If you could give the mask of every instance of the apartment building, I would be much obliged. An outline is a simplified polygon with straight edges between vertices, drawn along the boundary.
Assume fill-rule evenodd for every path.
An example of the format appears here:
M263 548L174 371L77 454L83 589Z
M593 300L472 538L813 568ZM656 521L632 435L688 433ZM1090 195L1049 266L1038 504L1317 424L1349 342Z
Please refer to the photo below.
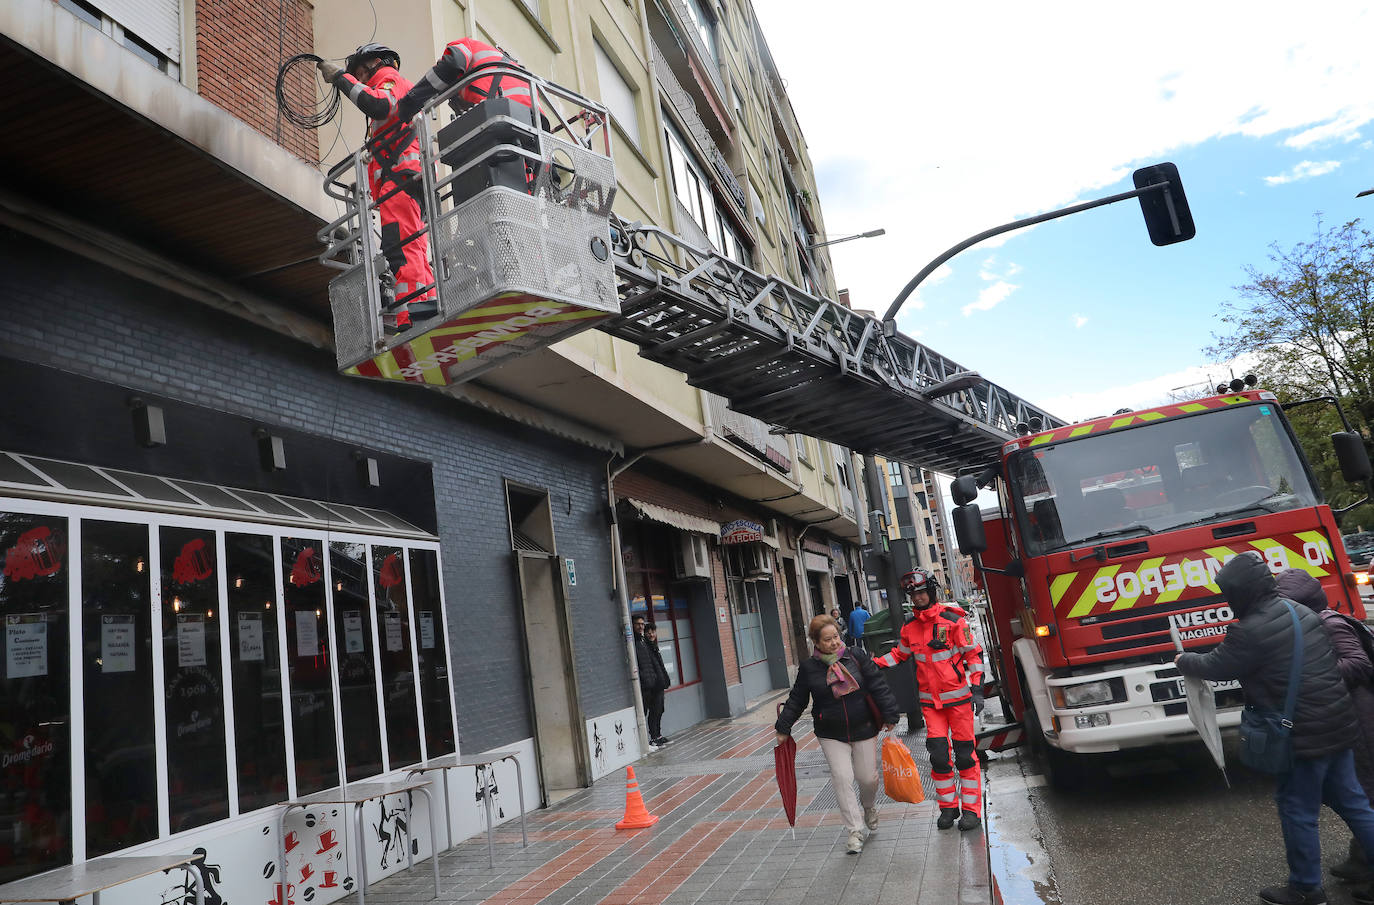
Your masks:
M652 614L674 676L664 731L742 710L751 698L786 683L808 616L855 594L856 489L847 451L739 415L627 344L592 330L445 392L367 382L338 375L318 230L338 213L321 189L321 170L359 147L364 124L352 108L319 132L291 126L275 108L277 67L295 53L340 58L370 38L394 47L414 77L460 34L499 44L530 68L611 108L621 217L654 223L755 269L831 295L835 291L817 194L802 135L752 10L745 2L486 0L302 2L12 0L0 7L0 59L28 99L11 101L0 209L6 284L0 292L0 369L10 390L0 404L0 608L7 622L1 746L0 799L7 804L0 882L112 854L206 850L202 881L221 901L330 902L357 888L361 867L335 838L352 831L343 809L311 808L277 828L282 802L348 781L405 775L407 767L445 755L514 751L525 781L521 801L514 764L452 771L436 838L419 798L402 842L420 857L483 829L485 800L506 820L642 756L627 632L630 612ZM164 875L109 890L107 902L194 900ZM371 880L403 865L389 837L366 842ZM394 824L401 803L384 799L366 812L371 823ZM300 77L283 86L288 98L308 103L319 87ZM286 877L274 866L288 846Z

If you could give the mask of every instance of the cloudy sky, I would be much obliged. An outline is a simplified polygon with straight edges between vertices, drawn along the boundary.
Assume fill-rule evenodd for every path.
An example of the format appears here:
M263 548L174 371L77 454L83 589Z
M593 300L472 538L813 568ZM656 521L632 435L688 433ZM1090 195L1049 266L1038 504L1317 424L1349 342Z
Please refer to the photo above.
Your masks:
M1166 160L1177 163L1198 229L1194 241L1164 248L1151 246L1136 201L1125 202L1016 232L960 254L924 283L899 316L903 331L1064 418L1081 418L1166 400L1172 388L1230 377L1228 368L1207 359L1222 302L1237 300L1247 265L1265 269L1271 242L1286 248L1312 236L1318 212L1329 226L1364 217L1374 226L1374 198L1354 199L1374 181L1374 13L1361 2L1283 3L966 3L847 0L840 18L833 0L753 0L806 136L830 238L882 227L888 234L832 247L839 283L850 288L856 306L883 310L922 265L962 239L1004 222L1130 188L1134 168Z

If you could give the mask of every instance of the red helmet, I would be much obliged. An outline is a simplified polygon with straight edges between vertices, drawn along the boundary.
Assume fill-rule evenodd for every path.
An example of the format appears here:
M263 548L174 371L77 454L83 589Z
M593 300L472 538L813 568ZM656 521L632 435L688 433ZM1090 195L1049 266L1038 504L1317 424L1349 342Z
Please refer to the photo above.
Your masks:
M929 591L933 594L938 595L938 581L935 575L926 570L917 568L902 575L900 583L903 590L908 596L913 596L918 593Z

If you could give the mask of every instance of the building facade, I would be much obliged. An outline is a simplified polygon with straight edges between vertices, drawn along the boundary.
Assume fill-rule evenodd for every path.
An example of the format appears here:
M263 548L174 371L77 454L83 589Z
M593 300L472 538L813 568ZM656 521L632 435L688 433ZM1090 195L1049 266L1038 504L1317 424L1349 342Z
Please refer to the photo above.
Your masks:
M665 729L742 711L750 699L784 684L804 647L805 620L855 593L856 491L847 451L743 417L622 342L594 331L512 362L478 382L443 392L350 380L337 374L317 231L338 214L321 190L320 171L358 146L364 126L355 109L316 133L283 120L274 100L277 66L296 53L341 58L370 36L374 7L349 0L255 6L217 2L115 3L108 0L13 0L0 8L0 58L46 99L13 107L0 205L6 285L0 291L0 365L10 390L0 405L0 609L6 620L0 794L9 805L0 882L116 853L206 850L202 879L221 901L330 902L357 888L345 814L315 807L276 830L280 803L347 781L392 776L444 754L515 750L525 773L522 801L513 766L454 770L437 840L421 803L403 831L397 798L368 807L370 878L399 869L401 846L423 856L482 829L484 799L505 819L591 782L642 755L628 623L631 612L653 614L673 677ZM607 104L614 113L619 215L658 224L758 270L833 295L830 261L809 248L825 234L805 144L752 11L744 2L399 1L378 6L375 38L399 50L407 75L422 72L451 38L472 34L508 49L526 66ZM157 876L108 893L109 901L194 901L193 893ZM308 106L318 86L293 77L284 94Z

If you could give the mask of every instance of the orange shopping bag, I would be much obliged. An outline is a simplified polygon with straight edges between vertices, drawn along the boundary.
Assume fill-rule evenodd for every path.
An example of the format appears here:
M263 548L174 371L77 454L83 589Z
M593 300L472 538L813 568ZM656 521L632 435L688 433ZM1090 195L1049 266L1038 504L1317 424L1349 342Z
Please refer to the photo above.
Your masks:
M915 804L924 801L924 793L913 757L906 745L894 737L888 737L883 741L881 749L884 790L888 797L895 801L900 801Z

